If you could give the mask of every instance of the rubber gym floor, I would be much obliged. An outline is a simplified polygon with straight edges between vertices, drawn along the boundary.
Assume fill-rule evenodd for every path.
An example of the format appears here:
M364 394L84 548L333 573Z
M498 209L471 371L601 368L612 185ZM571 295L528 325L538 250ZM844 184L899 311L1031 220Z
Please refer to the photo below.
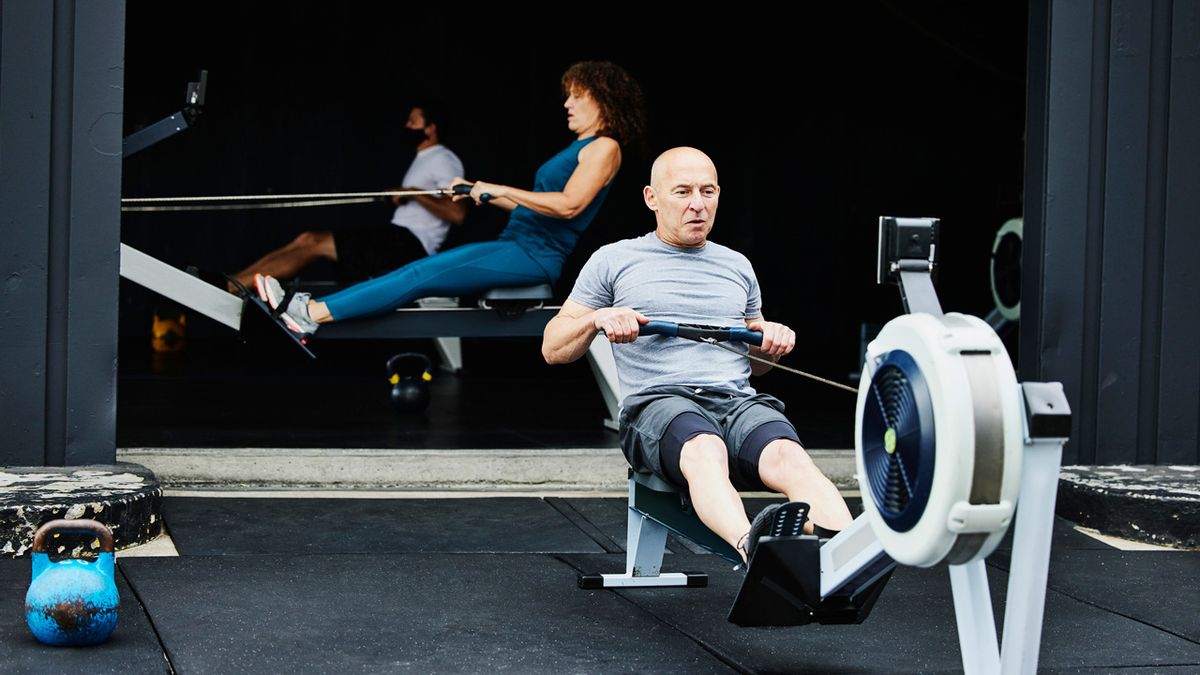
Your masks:
M626 506L622 498L573 496L453 498L270 498L170 496L162 511L178 556L118 558L121 623L109 642L92 648L49 648L36 643L25 627L20 604L31 573L28 559L0 560L0 670L6 672L175 673L381 672L934 673L962 671L947 568L898 568L868 620L860 625L741 629L724 620L742 576L721 560L672 541L663 569L708 572L708 588L587 591L576 587L579 572L622 571ZM478 367L478 378L434 389L442 397L420 421L383 422L367 400L379 373L338 371L330 364L299 376L283 365L268 388L204 362L163 367L122 354L120 444L223 445L273 439L286 448L298 441L403 446L471 447L484 437L495 447L607 447L614 439L597 428L602 406L588 384L585 371L507 379ZM1200 551L1121 550L1078 531L1062 519L1056 522L1040 662L1041 672L1196 673L1200 666ZM1002 616L1010 553L1006 542L987 560L994 606ZM541 397L535 415L512 403L551 389L562 395ZM747 510L754 513L770 500L750 499ZM326 417L312 417L324 405Z

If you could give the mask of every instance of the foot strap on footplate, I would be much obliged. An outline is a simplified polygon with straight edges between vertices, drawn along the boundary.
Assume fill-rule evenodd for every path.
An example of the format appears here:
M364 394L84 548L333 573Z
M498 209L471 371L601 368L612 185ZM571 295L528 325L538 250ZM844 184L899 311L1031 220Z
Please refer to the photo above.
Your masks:
M287 307L296 290L295 284L291 284L287 292L277 308L273 309L265 302L260 299L257 291L248 289L236 279L230 275L226 275L226 279L238 289L238 295L243 299L244 306L252 306L258 308L261 312L247 312L243 308L242 321L240 331L244 336L262 331L261 326L267 323L273 324L281 330L306 354L311 358L316 358L315 354L306 346L307 336L296 333L289 328L280 317ZM251 316L265 316L267 321L249 319Z

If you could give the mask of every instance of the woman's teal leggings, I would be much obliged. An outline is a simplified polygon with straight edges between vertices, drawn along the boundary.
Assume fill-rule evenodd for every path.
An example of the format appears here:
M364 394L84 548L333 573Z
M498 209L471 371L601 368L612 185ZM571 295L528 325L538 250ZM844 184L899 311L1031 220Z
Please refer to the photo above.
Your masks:
M493 241L469 244L429 256L399 268L387 274L355 285L317 300L325 303L334 321L379 314L401 307L423 297L467 295L481 293L494 288L537 285L556 281L519 246L511 241Z

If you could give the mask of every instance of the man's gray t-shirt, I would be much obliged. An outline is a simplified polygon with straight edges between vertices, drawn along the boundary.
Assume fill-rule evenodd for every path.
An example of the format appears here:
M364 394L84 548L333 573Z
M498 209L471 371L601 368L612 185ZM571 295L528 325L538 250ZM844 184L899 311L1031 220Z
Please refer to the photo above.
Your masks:
M676 248L661 241L653 231L646 235L609 244L596 251L582 269L568 299L590 308L629 307L653 320L717 326L744 326L747 319L761 316L761 294L750 261L740 253L710 241L698 249ZM650 387L662 385L682 385L710 390L755 394L749 383L750 361L743 356L688 339L656 336L639 336L633 343L612 345L621 387L621 399ZM727 345L744 352L749 348L737 342Z

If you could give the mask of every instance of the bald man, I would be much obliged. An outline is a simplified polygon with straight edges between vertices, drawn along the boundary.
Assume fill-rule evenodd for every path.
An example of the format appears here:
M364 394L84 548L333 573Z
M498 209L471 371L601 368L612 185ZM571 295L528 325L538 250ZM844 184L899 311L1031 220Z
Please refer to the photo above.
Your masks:
M599 330L612 342L623 397L619 431L623 453L634 469L650 471L688 493L697 516L748 560L760 536L801 526L806 533L829 536L851 523L851 516L838 491L808 457L778 398L756 392L748 378L769 371L772 367L696 341L660 336L639 336L639 327L651 319L706 325L745 325L764 334L761 347L749 347L749 352L774 362L794 349L796 335L789 327L763 319L759 287L751 263L741 254L707 239L714 225L720 192L715 165L707 155L691 147L669 149L655 160L643 195L646 206L655 214L656 229L648 234L602 247L586 263L559 314L546 327L542 352L548 364L568 363L581 357ZM769 506L750 523L737 490L781 491L791 502Z

